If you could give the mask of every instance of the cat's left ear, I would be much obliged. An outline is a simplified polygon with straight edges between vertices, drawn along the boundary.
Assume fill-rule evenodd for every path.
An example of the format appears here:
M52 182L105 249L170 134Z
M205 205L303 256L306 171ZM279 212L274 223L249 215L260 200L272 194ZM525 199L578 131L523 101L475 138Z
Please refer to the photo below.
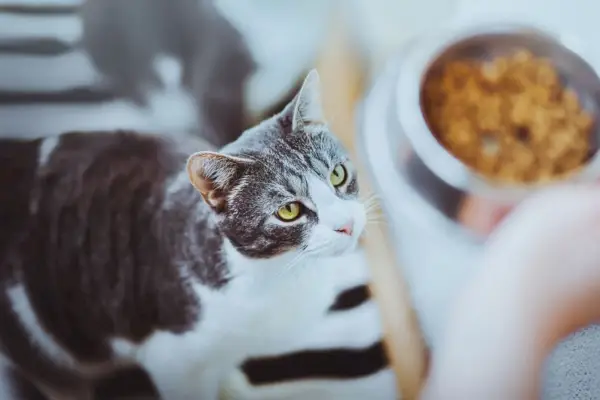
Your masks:
M194 153L189 158L187 164L187 170L189 178L192 184L200 193L207 204L217 212L223 211L226 204L227 196L231 190L242 176L246 168L255 161L215 152L205 151Z
M303 83L301 88L294 101L292 120L292 130L300 129L306 125L316 123L325 123L325 118L323 113L321 93L320 80L319 74L316 69L312 69L308 74Z

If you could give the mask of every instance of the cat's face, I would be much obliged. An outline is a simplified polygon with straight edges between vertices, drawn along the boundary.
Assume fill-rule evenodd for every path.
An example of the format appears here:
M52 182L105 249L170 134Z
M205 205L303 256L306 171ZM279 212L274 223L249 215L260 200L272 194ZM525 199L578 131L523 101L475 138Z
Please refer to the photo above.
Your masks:
M318 94L318 74L311 72L297 97L282 113L246 132L234 143L224 148L222 153L203 152L192 155L188 163L188 171L192 182L215 212L220 229L240 252L248 257L265 258L295 251L307 256L328 256L341 254L354 248L366 224L366 211L359 198L356 171L342 147L323 122Z

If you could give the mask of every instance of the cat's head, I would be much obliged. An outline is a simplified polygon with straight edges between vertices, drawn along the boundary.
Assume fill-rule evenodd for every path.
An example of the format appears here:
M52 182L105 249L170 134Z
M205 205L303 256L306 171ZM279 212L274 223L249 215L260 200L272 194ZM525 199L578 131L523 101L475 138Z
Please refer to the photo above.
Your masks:
M338 140L331 134L324 121L320 98L319 74L314 70L308 74L298 95L281 113L248 130L235 142L227 146L220 152L199 152L189 157L187 169L192 183L215 213L219 227L239 252L248 257L267 258L293 251L300 251L305 255L326 256L337 255L354 248L366 224L366 210L359 198L356 171Z

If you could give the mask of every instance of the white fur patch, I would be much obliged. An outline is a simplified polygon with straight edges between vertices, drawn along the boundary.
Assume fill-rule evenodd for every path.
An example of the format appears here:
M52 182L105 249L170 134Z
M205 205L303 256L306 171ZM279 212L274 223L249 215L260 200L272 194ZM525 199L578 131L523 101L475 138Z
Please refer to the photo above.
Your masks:
M335 255L355 245L366 224L366 214L364 206L358 200L352 200L342 199L336 195L334 188L319 177L313 176L308 176L308 185L310 193L310 198L316 207L319 218L319 224L313 228L309 242L309 250L322 249L324 254ZM349 224L353 227L353 234L350 236L339 233L335 230Z
M285 400L367 399L390 400L398 398L396 391L395 378L392 370L388 368L365 378L346 380L316 379L255 386L251 385L241 371L237 370L230 374L222 390L222 399L249 400ZM283 336L279 338L278 345L270 349L266 347L258 357L275 355L310 349L324 349L334 347L367 347L382 337L382 331L379 311L374 302L371 301L355 309L342 312L335 315L323 312L317 320L301 329L303 334ZM362 250L341 256L320 260L318 269L332 271L324 275L327 281L318 283L335 286L335 292L361 284L368 284L369 276L366 261ZM274 319L276 324L285 322L286 318L285 313L292 312L286 303L279 301L278 306L266 320ZM310 298L311 287L298 288L299 293L305 291L306 300L319 305L325 309L329 307L323 300Z
M42 141L39 149L38 156L38 168L45 166L60 140L60 136L50 136Z
M349 330L356 334L347 344L356 346L360 344L370 345L379 335L380 326L376 307L367 305L356 310L355 324L332 319L328 329L318 331L329 309L340 289L347 287L347 282L356 282L364 278L364 260L358 252L333 258L306 259L297 264L291 264L296 255L292 253L266 260L249 259L237 252L231 244L225 244L225 253L232 269L233 280L224 288L216 290L197 284L195 289L202 302L201 317L193 331L179 335L163 332L156 332L143 343L135 353L137 359L156 380L162 395L168 398L184 398L194 395L198 398L211 399L218 387L210 383L222 380L244 360L249 357L270 354L305 348L307 344L324 346L333 343L332 339L323 335L335 334L342 346ZM125 345L122 352L129 353L131 348ZM362 331L358 334L354 331L360 325ZM312 331L320 337L305 334Z
M72 356L57 343L44 329L41 325L32 307L27 294L23 285L15 285L7 290L7 295L14 312L23 326L30 336L30 338L50 359L67 366L71 366L75 365L75 361Z

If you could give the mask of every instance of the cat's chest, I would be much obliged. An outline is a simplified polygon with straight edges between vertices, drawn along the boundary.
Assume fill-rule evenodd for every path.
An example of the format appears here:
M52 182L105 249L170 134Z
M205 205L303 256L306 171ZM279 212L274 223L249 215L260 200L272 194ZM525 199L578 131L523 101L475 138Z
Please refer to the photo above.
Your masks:
M201 329L214 329L210 334L229 339L228 343L242 343L246 349L262 349L266 345L270 349L277 348L280 341L282 346L295 335L302 335L320 319L324 317L334 301L339 286L336 279L335 269L323 262L311 262L310 264L300 265L290 271L276 272L273 276L265 277L247 276L232 280L227 288L217 292L199 288L199 294L203 307L203 316L199 322Z

